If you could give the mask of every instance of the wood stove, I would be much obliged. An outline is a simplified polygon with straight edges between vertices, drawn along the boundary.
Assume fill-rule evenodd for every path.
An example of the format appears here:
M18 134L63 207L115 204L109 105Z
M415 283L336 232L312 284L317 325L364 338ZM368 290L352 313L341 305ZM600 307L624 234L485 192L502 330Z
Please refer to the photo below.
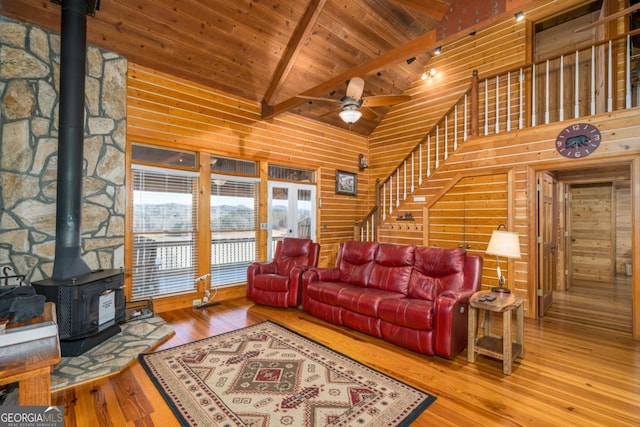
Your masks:
M77 356L121 331L119 324L123 322L125 317L124 274L122 270L113 270L101 270L66 280L48 279L31 283L37 293L45 296L46 300L56 303L59 336L62 356Z

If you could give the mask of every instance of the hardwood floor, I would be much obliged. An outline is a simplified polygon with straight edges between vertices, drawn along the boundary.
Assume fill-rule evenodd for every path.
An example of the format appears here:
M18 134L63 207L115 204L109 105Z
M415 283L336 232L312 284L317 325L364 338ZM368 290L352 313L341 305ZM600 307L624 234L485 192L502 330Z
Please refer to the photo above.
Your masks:
M584 283L565 294L554 295L554 305L543 320L525 319L525 358L517 360L511 376L502 375L501 362L482 356L474 364L468 363L465 351L452 361L434 357L426 357L350 330L328 324L297 309L284 310L254 305L246 299L228 301L203 310L184 309L161 314L176 330L175 336L159 348L166 348L228 331L269 319L288 327L389 375L435 395L438 399L415 421L414 426L457 426L461 425L510 426L640 426L640 343L629 338L630 310L620 308L631 304L615 292L605 292L592 284ZM53 394L53 404L65 406L65 426L179 426L178 422L139 364L135 363L121 374ZM491 327L500 328L499 318L495 318Z

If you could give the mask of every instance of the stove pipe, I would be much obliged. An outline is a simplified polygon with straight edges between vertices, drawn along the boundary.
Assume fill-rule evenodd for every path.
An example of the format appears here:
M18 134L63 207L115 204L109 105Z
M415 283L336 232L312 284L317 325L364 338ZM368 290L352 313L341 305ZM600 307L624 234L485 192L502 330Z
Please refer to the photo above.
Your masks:
M55 259L52 278L58 280L68 279L90 273L90 269L81 257L81 219L83 170L84 98L86 59L86 14L92 0L53 0L62 4L61 27L59 125L58 148L56 225Z

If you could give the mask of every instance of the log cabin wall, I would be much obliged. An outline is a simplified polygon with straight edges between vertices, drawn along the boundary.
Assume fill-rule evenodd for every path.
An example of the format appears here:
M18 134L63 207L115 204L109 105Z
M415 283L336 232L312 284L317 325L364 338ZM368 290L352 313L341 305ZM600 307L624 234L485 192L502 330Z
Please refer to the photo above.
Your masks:
M352 132L326 126L293 114L285 114L268 121L262 121L260 104L130 63L129 67L127 109L128 116L127 137L128 146L134 142L182 149L235 158L261 161L262 179L266 181L266 163L317 170L318 206L317 240L321 245L320 265L333 265L337 244L353 237L353 222L366 214L369 183L366 175L358 171L358 154L368 155L367 139ZM335 195L335 173L337 169L358 174L357 196ZM266 183L261 196L261 222L267 222L266 201ZM264 235L261 240L266 242L266 230L260 230ZM264 249L261 253L262 260L266 255Z

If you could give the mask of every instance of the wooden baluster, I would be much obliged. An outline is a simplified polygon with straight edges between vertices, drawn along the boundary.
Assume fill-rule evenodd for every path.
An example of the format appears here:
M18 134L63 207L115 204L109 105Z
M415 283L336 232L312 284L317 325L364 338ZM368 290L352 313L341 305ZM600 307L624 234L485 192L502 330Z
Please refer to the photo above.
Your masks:
M510 118L511 114L510 115L511 109L511 72L508 72L507 77L506 89L507 97L506 119L506 129L508 133L511 129L511 122Z
M484 81L485 88L485 92L484 119L485 124L484 129L484 136L488 135L488 131L489 127L488 106L489 103L488 98L488 88L489 82L486 78Z
M576 51L575 58L575 79L574 86L575 84L574 107L574 118L578 118L580 115L580 101L579 97L580 81L580 76L579 69L580 65L579 56L579 51Z
M607 76L607 88L608 92L607 101L607 112L613 111L613 74L612 51L612 42L613 41L609 40L608 47L608 53Z
M431 150L431 136L430 132L427 136L427 176L428 178L431 174L431 166L430 168L431 162L431 154L430 156Z
M632 51L631 40L631 36L628 35L626 39L625 52L625 78L625 94L626 92L625 101L625 108L628 109L632 107L632 93L631 82L632 78L631 71L631 57Z
M549 110L550 106L550 102L549 79L549 74L550 64L549 60L546 61L545 76L545 124L548 124L550 121L550 112Z
M494 130L495 134L499 134L500 130L500 127L499 122L500 124L499 115L500 115L499 110L499 76L496 76L496 80L495 99L495 125Z
M448 157L448 148L449 144L448 137L448 116L445 116L444 135L444 159L445 161Z
M435 157L435 168L437 169L439 166L439 125L437 125L436 128L436 138Z
M454 107L454 144L453 149L454 147L454 153L457 149L458 145L458 105L457 103Z
M422 183L422 149L423 145L422 142L419 146L419 161L418 166L419 164L418 177L418 185L420 186Z
M560 84L560 89L558 93L559 99L560 108L559 115L559 121L564 121L564 56L560 56L560 81L559 86Z
M468 135L467 131L468 127L468 120L467 101L467 96L465 93L464 100L464 123L463 128L464 126L463 135L463 141L465 141L468 139Z
M518 123L519 129L522 129L524 126L524 77L525 79L523 67L522 69L521 67L519 77L519 114Z
M532 116L531 120L532 120L531 126L534 127L537 125L537 92L536 94L537 85L536 66L534 63L532 66Z
M596 115L596 91L595 86L596 88L595 78L596 80L595 71L595 46L592 46L591 63L590 65L591 69L591 115Z
M415 149L411 154L411 192L412 194L415 190Z
M479 86L478 73L475 69L472 74L471 85L471 136L475 137L479 136Z

